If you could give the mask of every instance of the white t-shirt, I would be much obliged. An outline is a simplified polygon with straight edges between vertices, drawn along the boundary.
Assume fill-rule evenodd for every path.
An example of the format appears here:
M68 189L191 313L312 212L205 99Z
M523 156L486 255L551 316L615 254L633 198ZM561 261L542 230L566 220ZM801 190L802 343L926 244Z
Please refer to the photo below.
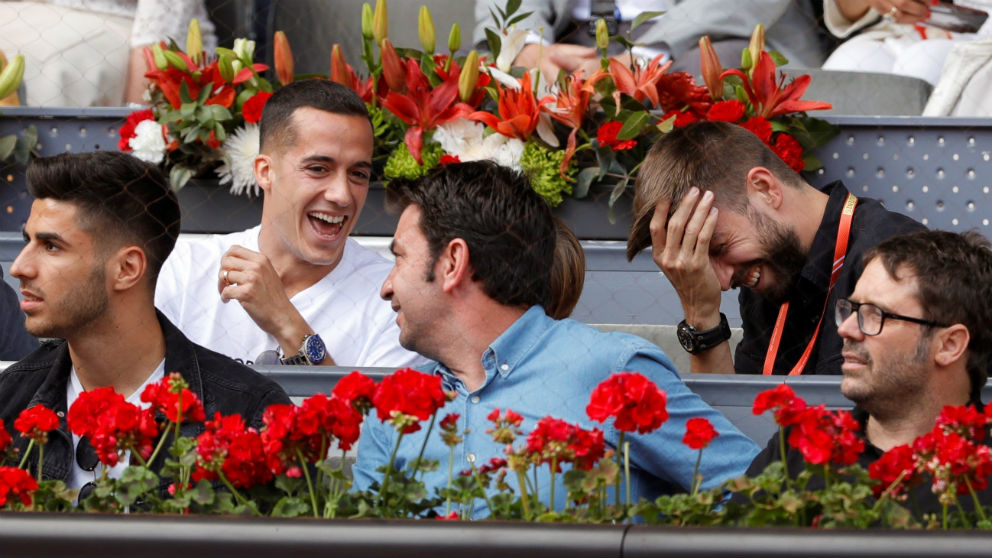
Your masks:
M81 437L73 433L72 436L74 452L67 487L71 489L79 489L89 482L95 481L101 476L104 465L99 462L93 471L87 471L81 468L75 458L75 451L78 446ZM140 400L141 394L148 385L159 381L164 377L165 369L165 361L164 357L155 369L140 387L136 391L126 398L127 402L142 408L147 408L151 405ZM71 407L81 393L85 391L82 386L74 367L72 367L66 390L67 409ZM109 468L107 472L109 478L119 478L130 463L130 451L126 451L123 456L114 467Z
M404 367L426 362L424 358L402 348L399 343L399 330L390 304L379 297L379 290L392 266L391 262L349 238L340 262L333 270L315 284L292 297L291 302L324 342L329 354L339 366L372 367ZM259 327L236 300L222 303L218 289L220 259L233 244L258 252L259 226L248 230L224 235L182 236L161 270L156 289L155 305L193 342L246 363L253 363L262 352L280 348L277 340Z

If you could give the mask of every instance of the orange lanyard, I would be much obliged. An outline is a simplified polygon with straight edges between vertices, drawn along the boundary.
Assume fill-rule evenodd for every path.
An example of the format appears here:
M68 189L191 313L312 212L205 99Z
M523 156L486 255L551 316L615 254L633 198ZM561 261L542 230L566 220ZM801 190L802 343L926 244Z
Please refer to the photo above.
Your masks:
M857 198L849 192L843 207L835 247L832 270L828 289L824 303L823 311L811 338L804 352L789 374L790 376L801 374L807 363L817 339L820 328L827 311L827 307L831 293L837 281L845 260L854 210L857 204ZM763 368L763 375L771 375L784 329L789 307L789 301L781 305L774 329L772 333Z

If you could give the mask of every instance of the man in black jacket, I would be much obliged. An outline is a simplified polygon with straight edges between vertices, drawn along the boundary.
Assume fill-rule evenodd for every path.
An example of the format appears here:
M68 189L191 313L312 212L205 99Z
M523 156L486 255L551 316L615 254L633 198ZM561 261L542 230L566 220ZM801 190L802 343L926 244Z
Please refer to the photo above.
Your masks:
M279 385L228 358L193 344L153 307L153 298L158 271L179 237L180 215L177 199L159 169L120 152L97 152L82 154L65 154L33 161L27 171L30 192L36 198L23 231L26 245L12 265L11 274L19 279L26 329L35 336L52 339L0 375L0 417L10 430L19 412L40 403L56 411L61 426L50 435L44 452L43 477L64 480L70 488L80 488L103 473L76 456L87 446L67 430L65 416L73 401L84 391L110 386L129 401L141 405L140 396L145 386L172 372L179 372L204 404L206 416L240 414L250 424L259 428L263 411L269 404L290 402ZM194 436L203 431L202 423L183 424L182 435ZM126 462L108 472L112 476L119 475ZM14 437L23 452L27 439Z

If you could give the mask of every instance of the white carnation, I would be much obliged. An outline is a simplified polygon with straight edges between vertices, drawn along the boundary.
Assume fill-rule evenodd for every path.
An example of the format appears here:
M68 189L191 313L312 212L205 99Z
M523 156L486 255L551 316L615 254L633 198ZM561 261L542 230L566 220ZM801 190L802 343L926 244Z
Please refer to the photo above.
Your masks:
M128 144L132 151L132 155L143 161L154 164L159 164L164 160L166 144L163 134L163 126L153 119L140 121L135 128L135 136L130 139Z
M254 171L254 161L259 152L260 140L259 125L255 123L248 123L243 127L239 129L229 136L222 146L223 157L224 163L215 169L220 178L220 184L231 183L230 192L235 195L245 193L251 196L260 194L259 188L255 180Z

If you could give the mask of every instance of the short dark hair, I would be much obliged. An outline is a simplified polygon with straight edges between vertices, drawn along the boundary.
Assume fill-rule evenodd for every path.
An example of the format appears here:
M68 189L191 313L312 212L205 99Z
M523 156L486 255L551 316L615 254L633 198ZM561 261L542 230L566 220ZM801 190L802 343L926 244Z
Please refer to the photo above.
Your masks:
M550 270L553 260L557 234L550 207L544 199L533 190L527 178L521 173L488 161L446 164L413 181L398 179L389 184L387 195L388 208L394 212L401 211L412 203L421 209L420 227L428 241L431 257L428 267L431 271L441 251L454 239L461 238L467 242L474 280L480 281L487 296L504 305L529 307L547 302L550 291ZM430 272L427 280L434 280Z
M974 230L959 234L945 231L921 230L887 239L866 252L863 257L864 266L877 258L893 279L900 279L900 272L907 268L917 276L918 297L925 319L950 324L963 324L969 331L970 339L968 347L967 368L971 383L971 399L978 402L981 390L987 380L989 363L992 356L992 244L983 236Z
M153 288L162 265L174 247L179 234L181 219L177 197L159 168L127 154L113 151L99 151L90 153L67 153L31 160L26 172L30 194L37 199L53 199L74 204L80 213L82 227L91 231L94 237L107 246L132 242L144 250L148 263L148 274Z
M755 167L765 167L787 185L798 188L803 184L802 178L759 138L752 132L738 125L720 121L703 121L676 128L659 138L649 151L637 174L633 207L633 224L628 238L626 255L630 261L643 249L651 244L649 225L658 202L664 199L672 200L672 212L693 185L702 191L713 191L717 196L717 205L743 213L747 205L745 181L748 172Z
M361 116L369 119L368 109L360 97L350 88L326 79L316 78L292 82L276 91L266 102L260 123L260 146L263 151L269 146L274 144L282 146L295 145L297 136L292 124L293 113L299 108L309 107L335 114Z
M562 219L554 217L557 232L556 239L555 251L550 273L550 289L549 298L544 307L548 315L555 319L564 319L570 316L579 301L583 289L586 266L584 251L578 238Z

